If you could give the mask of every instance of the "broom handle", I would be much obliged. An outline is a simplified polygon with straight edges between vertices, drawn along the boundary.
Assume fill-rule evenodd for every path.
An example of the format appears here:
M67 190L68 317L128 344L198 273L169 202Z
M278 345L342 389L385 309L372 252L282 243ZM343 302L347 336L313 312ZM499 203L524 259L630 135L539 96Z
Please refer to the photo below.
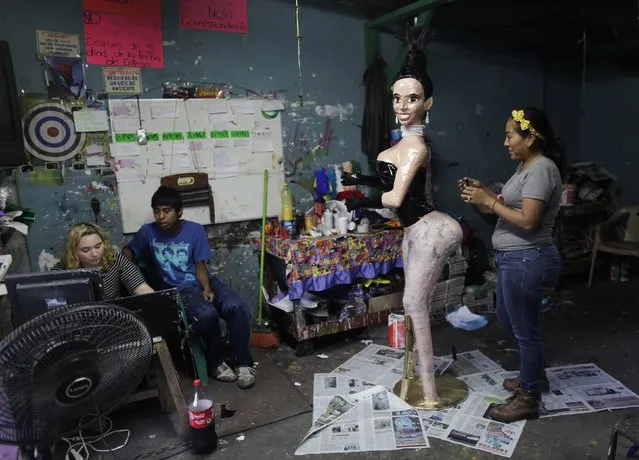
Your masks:
M268 181L268 170L264 170L263 200L262 224L261 231L260 265L259 282L258 318L257 322L260 327L262 324L263 293L264 264L265 256L265 236L267 205Z

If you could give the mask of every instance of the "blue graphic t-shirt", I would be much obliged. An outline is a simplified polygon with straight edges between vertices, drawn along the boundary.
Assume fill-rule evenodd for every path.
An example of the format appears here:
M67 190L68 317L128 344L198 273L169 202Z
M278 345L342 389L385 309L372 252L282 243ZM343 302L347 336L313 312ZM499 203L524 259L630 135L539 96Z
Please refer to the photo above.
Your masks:
M211 257L211 252L207 236L203 226L197 223L189 221L181 221L181 229L177 234L171 235L163 231L156 223L144 224L127 245L138 258L152 257L165 284L178 289L195 286L199 284L196 277L196 264Z

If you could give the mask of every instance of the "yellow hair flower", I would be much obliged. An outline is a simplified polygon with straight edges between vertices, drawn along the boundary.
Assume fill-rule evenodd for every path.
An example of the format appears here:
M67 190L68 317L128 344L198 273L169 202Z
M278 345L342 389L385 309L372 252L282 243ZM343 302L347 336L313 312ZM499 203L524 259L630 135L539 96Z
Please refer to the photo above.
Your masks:
M511 112L513 120L519 123L521 130L524 131L528 130L532 135L544 141L544 136L537 132L531 125L530 121L525 118L524 110L514 110Z

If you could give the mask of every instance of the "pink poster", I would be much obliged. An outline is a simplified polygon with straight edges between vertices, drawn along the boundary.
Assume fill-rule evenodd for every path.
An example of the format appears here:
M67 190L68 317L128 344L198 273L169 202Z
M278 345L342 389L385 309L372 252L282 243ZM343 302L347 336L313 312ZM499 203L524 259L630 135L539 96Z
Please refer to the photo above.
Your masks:
M161 13L162 0L83 0L83 10L96 11L129 15L160 15Z
M183 29L198 29L236 33L248 33L247 4L247 0L180 0L180 24Z
M84 10L83 14L87 63L99 65L156 68L164 68L162 37L162 23L160 14L136 15L123 15Z

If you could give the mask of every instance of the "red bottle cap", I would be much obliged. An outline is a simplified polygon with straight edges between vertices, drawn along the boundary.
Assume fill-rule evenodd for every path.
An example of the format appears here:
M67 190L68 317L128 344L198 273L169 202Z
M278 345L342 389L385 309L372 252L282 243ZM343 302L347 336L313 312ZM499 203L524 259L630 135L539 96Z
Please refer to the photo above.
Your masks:
M201 384L201 380L199 379L197 379L193 381L194 385L194 386L199 387Z

